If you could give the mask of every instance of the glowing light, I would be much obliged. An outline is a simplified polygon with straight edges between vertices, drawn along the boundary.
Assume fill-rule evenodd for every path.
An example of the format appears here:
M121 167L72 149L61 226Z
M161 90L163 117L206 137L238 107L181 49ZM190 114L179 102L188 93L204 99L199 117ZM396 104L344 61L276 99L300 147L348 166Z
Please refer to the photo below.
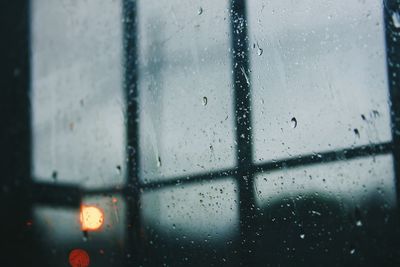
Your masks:
M82 205L81 208L80 215L80 219L81 227L82 231L94 231L100 229L100 228L103 224L104 220L104 215L102 210L95 206L90 206Z
M69 262L72 267L88 267L90 262L90 258L88 254L85 250L81 249L75 249L71 251L69 255Z

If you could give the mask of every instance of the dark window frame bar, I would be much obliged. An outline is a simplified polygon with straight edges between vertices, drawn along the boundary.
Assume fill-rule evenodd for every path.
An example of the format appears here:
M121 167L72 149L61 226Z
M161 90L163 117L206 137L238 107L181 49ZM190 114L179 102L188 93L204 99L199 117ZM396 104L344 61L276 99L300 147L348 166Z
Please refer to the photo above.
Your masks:
M254 174L249 167L253 162L253 154L251 100L250 73L249 68L250 64L247 26L246 7L246 0L231 0L230 5L230 15L232 62L231 69L233 72L233 84L235 127L235 136L237 167L236 166L235 178L238 185L239 227L240 244L239 253L241 265L250 266L253 243L249 237L254 228L255 211Z
M127 233L132 232L132 234L125 234L127 255L131 255L133 257L127 257L126 262L127 267L132 262L138 263L142 262L140 256L143 255L143 245L141 236L142 228L140 211L140 193L139 170L140 159L139 146L139 124L138 119L139 115L138 90L138 79L137 56L138 51L137 38L137 2L132 0L123 0L122 4L123 20L123 25L124 71L125 69L124 78L125 104L126 108L126 153L127 164L126 171L126 189L123 194L126 204L126 226Z
M367 158L376 156L393 154L394 146L393 142L386 142L377 144L361 146L348 149L335 150L305 155L293 156L293 157L253 164L247 167L249 171L253 176L257 174L268 172L269 173L282 170L282 168L288 169L321 164L325 164L362 158ZM76 185L70 184L60 184L37 182L34 186L37 197L35 202L47 203L59 199L59 204L55 204L76 207L77 199L85 196L123 194L129 195L130 187L126 186L113 188L113 187L90 189L83 189ZM225 169L202 173L196 173L180 176L176 176L168 178L162 177L153 182L144 183L140 183L139 187L141 192L152 191L171 187L195 184L205 182L222 180L237 175L238 169L234 167ZM65 189L70 197L71 201L62 200L65 198L60 196L60 188ZM44 200L40 200L44 197L50 201Z
M400 30L395 24L392 17L395 14L400 12L400 0L384 0L384 19L385 23L387 66L387 70L389 85L389 90L391 118L391 125L393 149L394 168L396 179L395 178L397 202L398 206L400 202L400 72L399 74L400 66Z
M32 229L26 226L33 214L32 199L33 195L32 186L32 168L31 115L30 106L31 75L30 44L31 37L30 26L30 2L25 0L16 0L12 1L3 1L0 5L0 15L3 32L3 38L0 46L2 55L2 59L0 68L2 77L0 81L1 86L0 111L0 116L2 123L2 130L0 134L0 141L2 149L2 178L2 189L0 207L4 218L1 225L0 232L2 236L2 265L9 266L30 266L34 261L43 262L43 257L39 254L36 246Z

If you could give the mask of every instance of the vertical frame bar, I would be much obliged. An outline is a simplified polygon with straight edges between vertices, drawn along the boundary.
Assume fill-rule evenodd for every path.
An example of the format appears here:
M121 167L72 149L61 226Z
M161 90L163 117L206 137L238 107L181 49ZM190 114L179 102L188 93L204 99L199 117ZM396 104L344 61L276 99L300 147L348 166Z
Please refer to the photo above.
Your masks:
M238 182L239 190L239 218L241 246L240 251L241 265L246 266L251 266L251 259L253 254L251 234L255 217L253 174L250 167L252 164L252 136L250 88L249 58L248 53L249 49L247 31L246 6L246 0L231 0L230 6L232 59L233 83L236 132L236 152L238 168L236 177Z
M127 265L134 264L139 266L142 255L141 247L140 196L139 169L139 126L138 119L139 115L138 104L138 89L137 82L138 78L137 63L137 19L136 0L123 0L123 35L124 57L124 77L126 120L126 149L127 169L126 186L127 190L125 191L127 203L127 231L126 236L127 256Z
M397 204L398 209L400 207L400 196L400 0L384 0L384 15L386 35L386 43L387 63L388 73L389 91L390 99L391 121L393 152L395 177Z
M30 92L31 81L30 68L30 1L24 0L16 0L14 1L3 1L0 6L1 14L1 24L3 31L0 49L2 54L0 88L1 86L0 109L2 127L0 138L2 175L1 179L2 189L0 207L2 214L2 222L0 230L3 244L1 255L1 265L10 266L28 266L41 259L41 255L37 254L37 249L34 244L32 227L28 227L27 223L32 220L31 182L31 125Z

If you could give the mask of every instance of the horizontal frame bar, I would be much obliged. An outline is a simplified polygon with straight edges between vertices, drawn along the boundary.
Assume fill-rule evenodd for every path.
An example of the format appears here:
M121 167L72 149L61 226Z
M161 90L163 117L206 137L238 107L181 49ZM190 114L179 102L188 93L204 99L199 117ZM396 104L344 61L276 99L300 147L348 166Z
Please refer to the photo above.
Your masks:
M378 144L359 146L354 148L329 151L298 156L256 164L247 165L248 171L254 175L258 173L279 171L283 168L293 168L341 161L372 156L381 155L392 153L394 149L392 141ZM34 183L34 202L44 204L59 206L75 206L82 201L82 196L105 195L121 194L129 196L132 191L129 187L113 187L93 189L86 189L74 184L50 183ZM232 180L239 170L235 167L210 172L194 174L169 178L158 178L163 180L147 183L141 183L140 186L141 191L164 189L170 187L187 185L205 182L222 180L232 176Z

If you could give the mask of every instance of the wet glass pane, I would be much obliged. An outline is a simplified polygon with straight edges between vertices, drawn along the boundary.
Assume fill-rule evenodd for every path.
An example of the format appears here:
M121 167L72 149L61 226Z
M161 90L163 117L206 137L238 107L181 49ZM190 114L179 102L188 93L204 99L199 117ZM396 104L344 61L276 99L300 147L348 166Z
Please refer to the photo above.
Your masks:
M398 211L399 127L400 97L398 90L400 15L392 9L394 1L357 0L353 1L227 0L162 0L158 1L132 0L98 1L94 0L27 1L10 1L4 6L26 11L16 22L11 15L3 16L10 31L11 56L5 57L7 79L1 99L5 127L3 160L6 164L2 187L5 236L11 240L6 247L10 259L46 266L371 266L400 266L400 237ZM2 264L9 266L29 266L33 264ZM1 43L9 48L8 37Z
M373 197L377 197L381 198L392 205L395 203L395 191L392 155L389 154L352 160L324 163L308 167L284 168L269 172L258 174L255 183L255 188L258 206L266 206L271 202L290 196L313 194L320 195L333 198L344 203L349 202L353 202L366 201Z
M155 266L162 263L182 266L195 265L200 259L204 265L222 265L230 263L238 256L237 243L239 219L238 214L238 207L237 184L230 178L222 180L190 185L178 185L174 187L162 189L144 193L142 197L142 210L146 244L149 250L157 256L145 260Z
M293 169L283 169L257 175L255 183L257 210L257 215L254 221L257 231L251 238L257 243L255 257L260 262L265 261L287 265L291 265L295 263L306 266L318 265L322 263L331 266L341 265L345 262L354 265L391 265L397 254L398 241L395 236L393 230L397 223L396 210L396 197L393 167L393 159L391 155L378 156L351 160L343 162L328 163L307 167L300 167Z
M391 140L387 72L386 65L383 11L382 1L300 1L279 0L275 1L250 1L248 6L251 67L251 78L253 97L254 135L254 155L256 161L263 161L308 153L388 141Z
M139 44L139 69L140 137L141 175L144 181L152 181L173 175L183 175L196 172L204 172L234 165L233 103L231 86L229 18L228 1L174 1L162 0L150 4L146 1L138 1Z
M86 186L101 187L122 182L124 169L124 108L122 94L122 42L121 3L117 1L78 1L68 0L58 1L41 0L32 2L32 77L33 161L34 175L38 181L79 183Z

